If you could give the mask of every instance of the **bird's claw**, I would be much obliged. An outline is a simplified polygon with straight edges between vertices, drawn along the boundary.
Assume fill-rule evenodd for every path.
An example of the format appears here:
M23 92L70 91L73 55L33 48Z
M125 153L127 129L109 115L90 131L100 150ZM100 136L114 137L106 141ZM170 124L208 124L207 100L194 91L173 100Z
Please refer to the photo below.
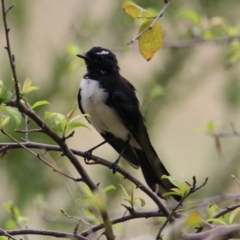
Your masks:
M118 165L118 161L114 161L116 162L113 162L109 168L112 169L114 175L116 173Z
M84 162L85 161L86 161L90 160L92 153L92 151L90 150L86 151L83 153Z

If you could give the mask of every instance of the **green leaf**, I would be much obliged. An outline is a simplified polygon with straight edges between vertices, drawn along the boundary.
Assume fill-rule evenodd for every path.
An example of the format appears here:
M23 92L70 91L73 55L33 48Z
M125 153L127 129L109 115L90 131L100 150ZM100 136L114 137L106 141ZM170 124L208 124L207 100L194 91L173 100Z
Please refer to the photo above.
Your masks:
M16 205L11 201L4 203L3 205L5 209L9 212L16 218L20 217L21 213L20 215L20 211Z
M184 182L180 182L182 183L179 183L178 189L179 188L182 194L184 194L190 190L190 187Z
M8 219L10 220L7 220L6 224L5 222L6 229L11 230L9 229L14 229L16 226L16 222L12 219Z
M122 189L124 193L124 195L130 199L130 197L123 185L119 184L119 185Z
M174 186L179 187L180 182L178 180L171 176L164 175L163 174L162 179L168 179Z
M138 44L139 50L142 56L148 61L154 56L155 52L159 50L162 46L163 34L163 30L161 24L158 22L156 22L150 29L140 36L138 40ZM154 20L149 20L145 22L144 22L140 28L139 31L139 33L143 32L146 29L151 25Z
M86 128L90 130L90 129L86 124L79 122L70 122L72 123L68 123L67 126L66 132L68 132L75 128L82 127Z
M100 192L105 193L111 190L116 190L116 187L114 185L110 185L106 187Z
M142 198L137 198L137 200L139 200L142 208L143 207L147 204L146 203L145 200Z
M235 209L231 212L229 219L229 224L232 224L235 218L240 211L240 207L239 207Z
M169 192L162 194L163 197L168 196L174 195L178 196L182 196L182 193L181 195L180 190L178 194L178 192Z
M20 113L17 108L9 107L11 106L0 105L0 110L3 110L10 114L14 119L16 123L17 126L19 126L21 122L22 116Z
M206 127L205 127L207 132L213 132L213 131L215 127L215 122L211 120L206 123Z
M55 131L57 131L63 133L63 129L61 125L62 124L54 124L50 126L52 130L53 129Z
M51 117L51 114L53 113L46 111L44 115L44 120L46 120Z
M9 116L5 115L3 115L0 121L0 127L2 128L9 122L10 118Z
M227 225L227 223L221 219L217 218L211 218L207 220L207 222L211 222L216 223L223 225Z
M39 89L39 87L37 86L32 86L32 82L33 82L30 78L26 78L23 84L22 91L22 95L25 95L31 92Z
M45 100L41 100L43 101L39 101L33 104L33 106L31 106L31 109L33 109L40 106L44 105L49 104L49 102Z
M13 95L11 91L10 91L5 88L1 89L0 90L0 104L5 103L6 103L11 100Z
M161 85L157 84L154 84L151 88L149 94L151 99L153 100L157 98L162 96L164 93L164 89Z
M150 17L150 12L149 12L141 7L133 3L129 2L125 2L122 6L123 10L129 15L135 18L144 17Z

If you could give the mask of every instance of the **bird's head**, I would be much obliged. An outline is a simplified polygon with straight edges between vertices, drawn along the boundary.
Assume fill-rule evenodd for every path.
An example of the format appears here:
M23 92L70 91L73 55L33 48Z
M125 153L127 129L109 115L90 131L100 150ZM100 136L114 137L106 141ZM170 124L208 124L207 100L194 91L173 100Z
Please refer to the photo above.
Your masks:
M84 54L78 54L77 56L85 60L88 72L94 72L98 71L104 74L105 73L107 73L118 72L119 70L117 59L115 55L109 50L101 47L94 47Z

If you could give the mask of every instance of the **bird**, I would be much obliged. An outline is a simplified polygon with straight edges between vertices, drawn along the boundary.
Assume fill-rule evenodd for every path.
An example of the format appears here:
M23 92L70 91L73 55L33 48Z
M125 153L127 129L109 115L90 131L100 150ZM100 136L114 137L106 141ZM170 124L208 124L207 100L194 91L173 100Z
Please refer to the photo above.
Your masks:
M152 145L145 125L145 121L140 111L139 102L136 95L136 91L133 85L125 78L120 74L120 70L117 59L114 53L107 49L102 47L97 46L92 48L84 54L76 54L85 61L87 73L81 78L78 94L78 103L80 111L84 114L90 114L85 116L87 120L97 131L103 138L103 142L85 152L85 157L89 158L93 150L105 143L109 144L119 153L119 157L112 165L113 170L116 170L120 158L123 157L130 165L136 169L141 168L143 175L148 186L162 198L162 194L171 191L175 186L167 179L162 179L163 174L169 176L169 174L157 154ZM176 195L171 195L179 202L180 196Z

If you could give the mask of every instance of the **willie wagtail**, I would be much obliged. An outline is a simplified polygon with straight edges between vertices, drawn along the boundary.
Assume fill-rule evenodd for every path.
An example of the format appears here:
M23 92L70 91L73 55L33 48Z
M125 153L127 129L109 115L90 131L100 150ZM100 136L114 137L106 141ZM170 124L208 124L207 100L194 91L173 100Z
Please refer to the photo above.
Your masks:
M94 126L97 131L101 134L105 141L92 149L87 153L90 154L92 150L106 142L110 144L120 155L115 163L117 164L121 156L127 160L135 169L141 168L145 179L150 188L160 196L174 187L167 179L161 179L162 175L170 175L159 158L150 141L144 121L144 119L139 108L139 103L135 93L135 88L130 82L120 75L119 70L118 62L115 55L107 49L100 47L94 47L84 54L78 54L77 56L85 60L87 71L80 83L80 89L78 95L78 101L79 107L82 113L88 113L91 117L86 117L87 121ZM180 200L180 196L172 195L176 200Z

